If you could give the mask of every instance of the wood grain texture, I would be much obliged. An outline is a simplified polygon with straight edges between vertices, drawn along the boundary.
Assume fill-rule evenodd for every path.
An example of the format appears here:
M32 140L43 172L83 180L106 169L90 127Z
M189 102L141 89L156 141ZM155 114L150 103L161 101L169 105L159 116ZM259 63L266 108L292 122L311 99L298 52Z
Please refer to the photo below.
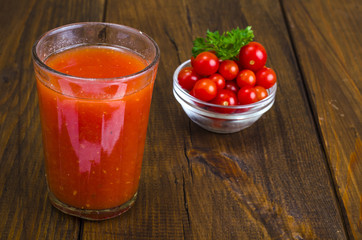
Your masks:
M6 0L2 1L0 19L0 47L1 51L0 60L0 217L0 239L78 239L80 224L79 219L65 215L54 209L48 201L43 161L40 124L35 82L31 60L31 48L36 39L43 33L57 26L75 21L102 21L104 1L43 1L39 0L33 1Z
M361 45L362 39L362 2L355 0L346 1L292 1L283 1L286 15L295 46L298 58L315 114L316 122L318 122L324 146L327 153L329 163L340 199L343 204L350 236L356 239L362 239L362 142L361 138L362 132L362 97L361 93L362 87L362 49Z
M359 238L361 223L361 103L361 55L360 7L355 0L341 3L337 0L323 1L231 0L226 2L220 0L194 1L91 0L52 1L42 0L3 0L0 12L0 239L240 239L340 239ZM44 32L57 26L77 21L105 21L131 26L146 33L156 40L161 50L161 58L153 96L139 194L135 206L118 218L100 222L87 221L65 215L54 209L47 199L37 98L30 53L33 42ZM204 36L207 29L223 31L252 25L257 39L266 47L269 56L267 64L276 70L279 84L276 101L272 109L251 127L235 134L216 134L203 130L188 119L172 95L172 75L177 66L190 57L193 38ZM345 42L352 46L345 51ZM334 29L345 34L336 34Z
M99 239L103 237L110 239L347 239L323 150L319 140L292 48L278 1L229 1L227 5L220 1L108 1L106 20L135 27L145 32L155 39L161 49L161 59L153 97L145 155L139 195L136 205L128 212L119 218L100 223L84 222L83 233L84 239ZM172 95L172 75L175 68L182 62L189 58L193 38L204 35L207 29L225 31L237 26L244 27L251 24L255 30L257 41L264 42L270 57L267 64L277 70L280 85L275 106L253 126L239 133L224 135L207 132L189 121ZM257 9L253 13L247 9Z

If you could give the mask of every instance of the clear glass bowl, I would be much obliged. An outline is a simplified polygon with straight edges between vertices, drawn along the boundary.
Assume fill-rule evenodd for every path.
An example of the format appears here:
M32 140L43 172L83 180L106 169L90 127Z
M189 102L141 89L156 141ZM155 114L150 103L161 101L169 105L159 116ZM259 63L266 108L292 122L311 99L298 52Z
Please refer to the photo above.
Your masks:
M192 96L178 84L177 76L182 68L190 66L190 59L180 65L175 71L173 77L173 92L176 99L180 104L185 112L192 121L208 131L219 133L234 133L251 126L254 123L266 112L271 108L274 103L277 89L277 83L272 88L268 89L268 97L255 103L245 105L225 106L218 105L202 101ZM221 113L216 109L230 109L233 113Z

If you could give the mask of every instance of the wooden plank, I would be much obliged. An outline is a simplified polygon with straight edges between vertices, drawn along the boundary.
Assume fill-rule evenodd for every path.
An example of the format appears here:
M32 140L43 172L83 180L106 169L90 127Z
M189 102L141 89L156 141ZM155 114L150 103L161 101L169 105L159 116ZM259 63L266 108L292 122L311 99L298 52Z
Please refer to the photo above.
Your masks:
M362 100L361 92L362 86L362 50L361 46L362 38L361 2L356 0L342 1L283 1L286 15L298 58L315 114L316 122L318 122L324 146L336 186L336 190L343 205L343 210L346 217L346 221L350 236L356 239L362 239L362 143L361 139L362 131L362 110L361 106Z
M47 200L46 185L44 174L40 124L35 83L31 59L31 46L39 36L46 31L57 26L75 21L101 21L104 13L98 9L103 9L104 1L99 0L93 1L53 1L31 0L27 1L13 0L2 1L0 19L0 47L1 51L0 58L0 214L1 218L0 225L0 239L77 239L79 234L80 221L76 218L65 215L54 209Z
M184 207L182 172L178 167L183 164L175 165L171 163L183 159L183 152L179 150L183 143L184 139L174 136L182 136L186 134L183 129L173 126L180 123L173 117L169 118L176 111L176 107L162 101L172 101L172 72L176 65L174 57L177 53L172 42L167 37L167 32L172 30L177 24L177 19L166 19L173 15L178 16L184 13L184 7L180 8L181 1L108 1L107 8L106 21L127 25L139 29L152 37L159 45L161 49L161 60L154 90L146 145L138 199L132 209L118 218L99 223L85 222L83 229L83 239L129 239L182 239L191 233L184 232L189 229L188 217ZM187 35L187 28L180 29L180 33ZM168 14L161 19L160 9ZM187 123L187 119L183 118L182 125ZM170 61L166 59L171 56Z
M151 111L139 196L135 206L128 212L120 217L102 223L84 222L83 233L84 239L99 239L103 237L110 239L347 239L322 146L321 146L298 68L278 1L230 1L226 4L221 1L166 1L108 1L106 20L131 26L140 29L154 38L161 48L161 58ZM269 54L268 65L276 69L280 83L274 107L253 126L239 133L223 135L207 132L189 121L172 95L172 74L177 65L189 58L193 39L204 35L207 29L225 31L237 26L244 27L252 25L258 40L264 44Z

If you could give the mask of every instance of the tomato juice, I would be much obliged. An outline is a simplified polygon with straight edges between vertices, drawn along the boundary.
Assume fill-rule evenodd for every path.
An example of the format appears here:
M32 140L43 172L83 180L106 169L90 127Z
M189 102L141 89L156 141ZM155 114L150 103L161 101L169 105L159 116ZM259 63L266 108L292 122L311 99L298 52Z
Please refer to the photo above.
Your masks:
M75 208L97 210L114 208L127 202L136 195L139 182L153 86L156 73L152 72L139 75L135 74L146 68L147 61L131 51L113 47L92 45L72 48L52 55L44 61L47 66L63 74L55 74L51 77L45 77L35 69L36 75L42 126L46 173L49 190L59 201ZM122 79L126 75L130 77Z

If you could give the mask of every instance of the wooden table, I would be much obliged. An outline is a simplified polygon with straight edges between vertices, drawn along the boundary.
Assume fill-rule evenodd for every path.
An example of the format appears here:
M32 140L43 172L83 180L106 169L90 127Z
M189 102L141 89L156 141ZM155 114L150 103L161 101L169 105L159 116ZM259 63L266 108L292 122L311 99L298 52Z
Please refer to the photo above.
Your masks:
M215 0L183 1L102 0L64 1L32 0L1 0L0 16L0 239L259 239L362 239L362 130L361 97L362 81L362 3L357 0L335 0L325 1L303 0L265 0L259 1L241 0L219 1ZM30 51L33 43L44 32L60 25L80 21L105 21L131 26L147 33L159 44L161 55L149 122L139 196L134 207L122 216L102 222L85 221L62 213L51 206L47 197L37 96ZM276 70L279 84L275 105L262 118L249 128L235 134L215 134L202 129L190 121L174 98L172 91L172 75L177 66L190 57L193 38L205 36L206 29L226 31L238 26L243 28L249 25L253 27L256 41L263 43L269 55L267 65Z

